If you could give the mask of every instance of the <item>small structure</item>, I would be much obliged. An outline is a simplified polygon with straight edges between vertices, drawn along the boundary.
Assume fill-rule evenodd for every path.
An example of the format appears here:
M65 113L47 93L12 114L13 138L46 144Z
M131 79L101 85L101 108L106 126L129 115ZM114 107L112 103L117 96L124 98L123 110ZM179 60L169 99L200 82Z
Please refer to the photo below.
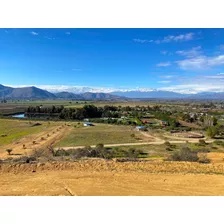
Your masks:
M164 120L161 120L160 123L162 126L168 126L168 121Z
M139 131L144 131L148 129L144 126L136 126L136 129Z
M142 123L146 124L150 122L147 120L142 120Z
M93 124L89 122L86 122L83 124L85 127L90 126L95 126Z

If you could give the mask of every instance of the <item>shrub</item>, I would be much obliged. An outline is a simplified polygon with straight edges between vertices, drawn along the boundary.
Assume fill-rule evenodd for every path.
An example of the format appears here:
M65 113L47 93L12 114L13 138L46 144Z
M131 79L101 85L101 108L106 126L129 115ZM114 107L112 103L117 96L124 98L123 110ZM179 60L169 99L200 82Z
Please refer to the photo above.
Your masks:
M57 156L69 156L69 152L63 149L59 149L53 152L55 153L52 155Z
M207 144L205 141L206 140L200 139L199 141L199 145L204 146Z
M173 149L169 147L166 147L166 151L173 151Z
M104 148L104 144L100 143L96 145L97 150L98 149L100 149Z
M13 162L26 163L35 162L36 160L36 158L32 156L28 157L26 156L22 156L24 157L20 157L13 160Z
M214 143L215 144L219 146L223 146L224 148L224 142L220 140L215 140Z
M195 162L199 160L199 158L197 154L197 152L195 152L191 151L188 147L184 147L182 148L181 148L179 152L177 152L173 153L170 157L170 160L175 161L184 161Z
M11 155L11 152L14 150L10 149L6 149L6 153L7 151L8 155Z
M207 158L207 154L205 153L202 154L201 153L198 161L200 163L210 163L211 161L211 160Z
M168 147L172 146L171 145L169 141L165 141L164 145Z

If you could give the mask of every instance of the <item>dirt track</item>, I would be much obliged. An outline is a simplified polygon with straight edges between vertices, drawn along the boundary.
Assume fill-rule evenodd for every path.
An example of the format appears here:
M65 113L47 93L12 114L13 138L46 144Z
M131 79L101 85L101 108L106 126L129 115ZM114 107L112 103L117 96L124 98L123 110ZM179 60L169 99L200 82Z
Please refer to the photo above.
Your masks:
M148 142L132 143L127 143L111 144L106 144L103 146L107 147L111 147L124 146L129 146L146 145L161 145L165 143L165 140L161 140L159 141ZM173 141L168 141L172 144L184 144L186 143L186 139L185 141L181 140L171 140ZM62 148L66 150L70 149L74 149L83 148L86 146L76 146L72 147L60 147ZM196 143L200 140L196 139L190 139L192 140L188 140L188 142L192 143ZM210 141L206 141L206 143L210 143L214 141L215 140L208 140ZM91 145L91 147L95 147L97 145ZM57 148L54 149L59 149L59 147Z
M224 175L206 174L207 173L224 173L224 166L219 164L210 164L206 165L194 163L123 163L99 161L85 161L87 162L65 163L37 164L4 165L0 166L0 176L1 180L0 191L0 195L66 195L70 196L93 195L224 195Z

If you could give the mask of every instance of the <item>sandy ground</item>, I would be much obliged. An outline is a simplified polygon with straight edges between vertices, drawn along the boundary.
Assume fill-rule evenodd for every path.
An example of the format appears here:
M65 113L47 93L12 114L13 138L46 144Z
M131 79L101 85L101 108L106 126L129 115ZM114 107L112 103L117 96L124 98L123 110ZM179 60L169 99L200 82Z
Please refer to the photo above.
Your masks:
M224 195L224 166L211 164L207 165L187 163L168 163L164 168L164 164L158 164L122 163L99 161L90 161L88 162L39 164L35 165L31 164L6 166L2 165L0 168L0 177L1 181L0 190L0 195L51 195L56 196L60 195L77 196L93 195L98 196L109 195L134 195L144 196L148 195ZM222 174L199 174L193 173L195 170L203 172L211 171L218 172L222 172ZM170 172L166 173L156 172L164 169Z

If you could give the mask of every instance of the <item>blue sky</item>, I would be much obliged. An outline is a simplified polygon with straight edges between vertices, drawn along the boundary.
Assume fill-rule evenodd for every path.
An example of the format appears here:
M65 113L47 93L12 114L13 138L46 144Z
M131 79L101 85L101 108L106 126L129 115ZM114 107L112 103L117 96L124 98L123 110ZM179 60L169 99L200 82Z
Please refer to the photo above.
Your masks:
M67 29L0 29L0 83L5 85L16 86L28 86L33 85L54 91L63 90L77 91L84 87L90 87L90 89L97 91L111 91L120 89L124 91L136 89L144 90L157 89L181 92L186 93L190 92L192 93L208 91L224 91L224 29Z

